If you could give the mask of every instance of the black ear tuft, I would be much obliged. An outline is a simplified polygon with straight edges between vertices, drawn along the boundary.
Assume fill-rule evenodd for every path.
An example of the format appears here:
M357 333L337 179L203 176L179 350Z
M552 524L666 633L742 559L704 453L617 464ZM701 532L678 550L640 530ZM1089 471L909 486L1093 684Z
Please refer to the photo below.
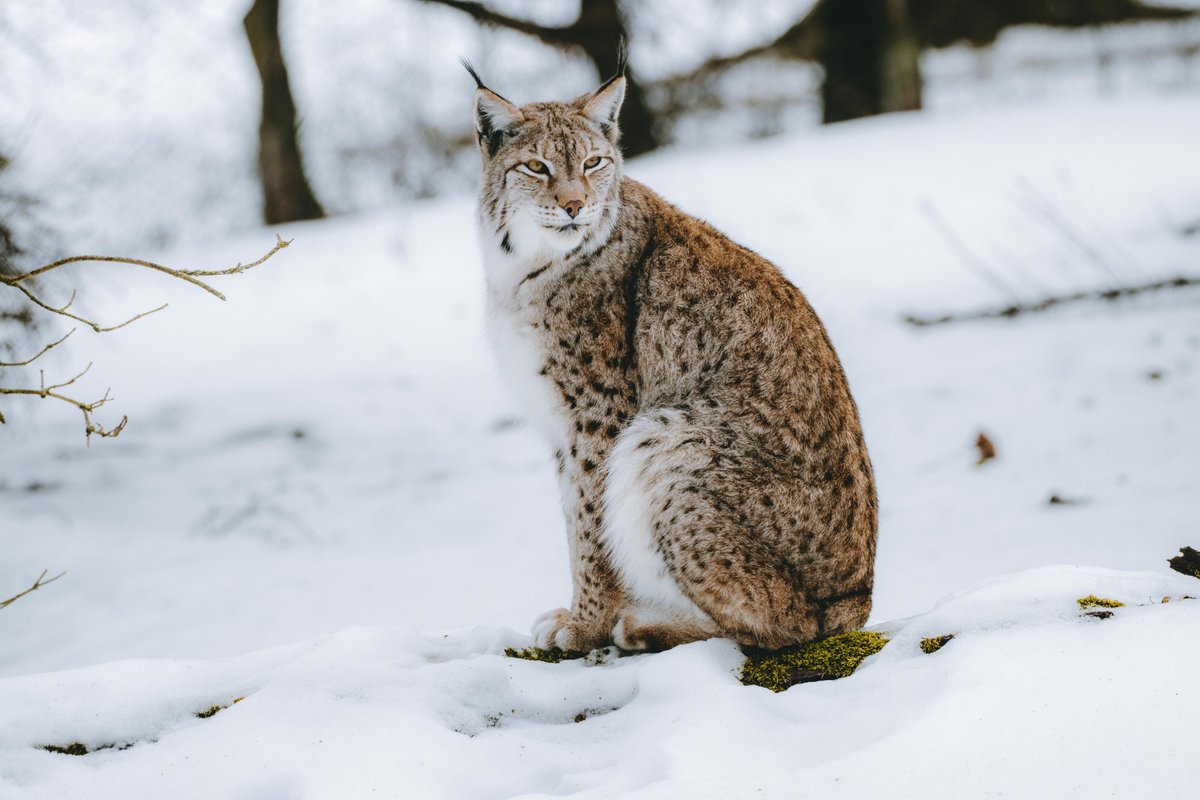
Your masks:
M474 95L474 112L477 141L488 157L494 156L503 144L506 138L514 134L516 128L523 120L523 116L519 108L487 87L482 81L471 63L466 58L460 58L460 62L476 82L477 88Z
M615 81L626 76L628 55L628 50L627 43L623 35L618 39L617 46L617 67L615 73L602 84L594 93L598 95L610 87Z
M462 65L476 82L477 88L481 89L486 88L474 67L468 59L464 57L460 57L459 60Z

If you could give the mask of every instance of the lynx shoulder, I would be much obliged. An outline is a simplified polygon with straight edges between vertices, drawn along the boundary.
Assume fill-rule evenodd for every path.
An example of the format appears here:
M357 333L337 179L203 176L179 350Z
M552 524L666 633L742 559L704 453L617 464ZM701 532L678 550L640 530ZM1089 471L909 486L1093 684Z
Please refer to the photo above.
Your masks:
M863 625L870 609L877 522L874 480L854 401L827 333L804 297L772 264L623 175L617 120L626 82L621 74L574 102L514 105L478 82L473 109L483 165L478 221L487 282L488 324L503 375L556 453L574 588L569 607L548 612L534 626L539 645L584 650L613 643L625 649L659 649L714 636L771 649Z

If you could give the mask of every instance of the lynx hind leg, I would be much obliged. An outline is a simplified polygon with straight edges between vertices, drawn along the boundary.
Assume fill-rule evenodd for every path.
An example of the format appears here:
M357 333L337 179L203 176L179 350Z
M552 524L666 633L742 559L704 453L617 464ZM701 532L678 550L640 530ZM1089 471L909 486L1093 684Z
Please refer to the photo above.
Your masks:
M736 502L721 503L722 494L731 500L736 496L722 489L720 473L714 469L716 449L711 442L711 429L695 411L664 409L641 413L620 436L608 460L604 536L611 560L637 607L652 609L680 629L680 639L688 628L697 628L747 644L775 648L815 638L820 633L817 615L804 597L798 577L787 561L737 519Z
M629 603L618 616L613 639L623 649L659 650L687 642L723 635L718 625L684 593L666 562L655 528L663 529L657 519L656 506L668 490L656 476L667 464L663 455L679 442L672 430L682 424L682 412L670 409L637 416L620 436L608 458L602 534L609 558L629 597Z

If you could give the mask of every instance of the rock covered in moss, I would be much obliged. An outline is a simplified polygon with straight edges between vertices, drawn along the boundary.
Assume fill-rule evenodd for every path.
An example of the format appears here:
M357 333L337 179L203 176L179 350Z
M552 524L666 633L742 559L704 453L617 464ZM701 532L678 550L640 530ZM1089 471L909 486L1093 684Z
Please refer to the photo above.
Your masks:
M742 669L741 680L743 684L763 687L780 692L798 683L835 679L850 676L865 658L880 651L888 640L879 632L855 631L832 635L820 640L776 651L759 651L749 653Z

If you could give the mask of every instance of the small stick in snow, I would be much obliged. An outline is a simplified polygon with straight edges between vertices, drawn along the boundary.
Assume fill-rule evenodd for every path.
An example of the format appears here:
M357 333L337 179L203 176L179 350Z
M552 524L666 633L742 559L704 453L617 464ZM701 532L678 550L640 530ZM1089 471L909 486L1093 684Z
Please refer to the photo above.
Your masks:
M20 593L0 602L0 609L6 608L17 600L44 586L57 580L67 573L65 571L49 579L43 580L49 570L44 570L30 587Z

